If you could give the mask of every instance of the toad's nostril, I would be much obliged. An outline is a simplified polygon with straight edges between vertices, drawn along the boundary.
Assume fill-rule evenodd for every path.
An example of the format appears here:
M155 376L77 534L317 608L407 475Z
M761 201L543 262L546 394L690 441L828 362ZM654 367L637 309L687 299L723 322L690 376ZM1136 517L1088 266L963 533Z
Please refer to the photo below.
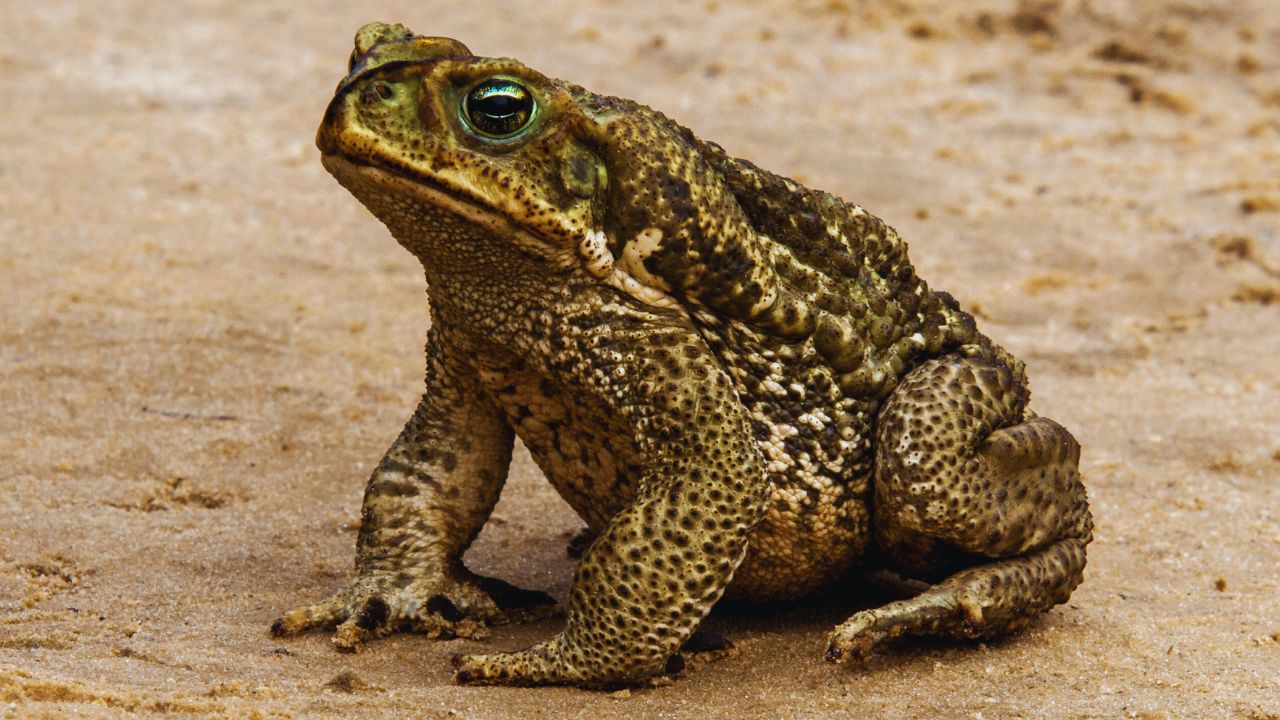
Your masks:
M361 98L367 102L390 101L396 96L395 89L390 83L379 81L368 84L361 93Z

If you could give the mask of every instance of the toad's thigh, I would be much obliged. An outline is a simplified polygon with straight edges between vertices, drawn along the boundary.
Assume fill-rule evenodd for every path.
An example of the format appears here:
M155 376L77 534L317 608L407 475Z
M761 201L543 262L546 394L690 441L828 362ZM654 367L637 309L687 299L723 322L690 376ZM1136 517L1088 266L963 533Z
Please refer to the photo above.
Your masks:
M911 574L945 574L973 561L974 557L1003 558L1034 551L1064 537L1086 538L1091 528L1085 492L1078 473L1079 445L1067 430L1052 420L1035 416L1025 410L1028 393L1021 375L996 357L955 355L930 361L908 374L879 415L874 481L876 538L892 564Z

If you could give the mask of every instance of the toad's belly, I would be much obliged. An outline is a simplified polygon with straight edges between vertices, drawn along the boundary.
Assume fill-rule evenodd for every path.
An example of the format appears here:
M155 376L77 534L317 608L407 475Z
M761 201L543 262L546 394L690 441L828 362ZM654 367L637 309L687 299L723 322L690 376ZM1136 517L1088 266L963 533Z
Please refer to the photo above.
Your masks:
M493 396L553 487L595 533L602 531L614 516L634 500L644 463L625 422L589 396L563 390L530 373L505 374L501 382L488 383ZM753 600L777 600L798 597L842 576L863 553L868 535L867 478L851 482L786 468L771 473L771 494L766 514L750 536L748 553L727 591L729 597Z
M765 515L751 535L747 557L737 571L726 595L733 598L768 601L799 597L843 576L864 553L869 532L869 515L865 480L853 487L832 485L827 492L817 493L807 486L800 487L790 480L779 478L772 484L770 503Z

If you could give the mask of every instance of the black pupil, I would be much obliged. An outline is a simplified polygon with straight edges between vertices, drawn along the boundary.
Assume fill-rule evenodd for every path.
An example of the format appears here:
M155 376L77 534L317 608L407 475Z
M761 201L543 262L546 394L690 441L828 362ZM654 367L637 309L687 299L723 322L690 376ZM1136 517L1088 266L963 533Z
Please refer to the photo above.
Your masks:
M480 132L495 136L503 136L512 134L524 128L531 118L533 107L533 99L527 90L518 84L509 81L491 80L476 87L467 95L466 110L469 122Z
M510 95L502 94L493 94L480 99L477 105L477 110L487 115L495 117L504 117L514 114L519 111L522 106L521 99Z

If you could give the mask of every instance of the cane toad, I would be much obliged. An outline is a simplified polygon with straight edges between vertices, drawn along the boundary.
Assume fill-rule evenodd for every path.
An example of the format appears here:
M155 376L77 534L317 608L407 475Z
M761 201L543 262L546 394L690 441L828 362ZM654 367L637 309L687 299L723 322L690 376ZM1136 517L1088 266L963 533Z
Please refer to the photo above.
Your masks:
M482 625L547 616L552 598L471 573L460 560L498 500L516 435L593 535L576 570L561 633L524 651L458 657L456 677L460 682L602 686L640 682L662 674L721 596L776 601L798 597L847 574L881 567L930 584L916 596L857 613L831 632L828 660L864 657L881 641L901 635L983 638L1012 631L1068 597L1081 580L1092 528L1074 437L1058 423L1031 413L1024 365L979 332L971 315L917 277L897 232L861 208L730 156L654 110L543 76L514 60L477 57L456 40L417 36L401 25L372 24L358 31L349 69L324 115L317 139L324 166L423 263L430 299L426 391L415 413L373 473L365 492L354 580L327 600L287 612L272 626L277 635L333 626L341 649L404 628L439 635L473 634Z

